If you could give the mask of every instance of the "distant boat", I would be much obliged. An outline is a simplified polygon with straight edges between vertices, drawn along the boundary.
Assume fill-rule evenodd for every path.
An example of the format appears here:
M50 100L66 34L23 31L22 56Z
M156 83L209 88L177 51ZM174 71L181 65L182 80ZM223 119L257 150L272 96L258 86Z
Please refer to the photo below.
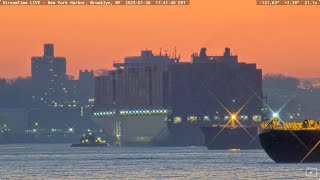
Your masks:
M229 152L239 152L241 150L239 149L228 149Z
M209 127L200 127L201 130L205 136L205 145L209 150L220 149L228 150L233 149L258 149L262 147L260 145L254 137L258 135L259 127L233 127L215 126L211 126Z
M259 135L260 142L263 148L270 158L274 161L280 163L310 162L320 162L320 121L316 122L313 120L307 119L302 122L281 122L275 116L270 122L262 124L263 131Z
M201 130L205 136L205 143L206 147L210 150L219 149L229 150L230 149L236 150L234 149L256 149L261 148L260 144L258 143L256 138L258 134L259 130L259 126L244 126L238 121L236 116L232 115L229 121L226 125L222 125L210 126L200 127ZM239 125L234 125L237 121ZM232 125L227 125L230 124Z
M80 143L78 144L72 144L71 147L98 147L109 146L109 145L106 141L102 140L101 139L101 138L94 136L90 131L89 133L85 135L85 136L80 139Z

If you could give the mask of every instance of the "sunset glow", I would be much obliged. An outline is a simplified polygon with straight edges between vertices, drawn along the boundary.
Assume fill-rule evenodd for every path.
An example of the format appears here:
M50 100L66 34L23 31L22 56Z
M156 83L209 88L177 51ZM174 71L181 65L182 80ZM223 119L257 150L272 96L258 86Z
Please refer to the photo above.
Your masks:
M105 68L110 69L114 60L122 60L124 56L139 55L141 49L152 49L158 54L160 48L169 50L173 52L175 45L184 62L190 60L191 52L198 52L201 47L207 47L209 54L221 54L226 46L231 48L232 52L238 54L241 61L257 63L258 67L263 69L263 73L280 73L300 77L320 77L319 65L320 51L316 50L320 41L319 28L320 16L319 7L311 6L304 7L264 6L257 6L254 1L217 1L193 0L189 6L172 6L148 7L144 6L116 7L90 6L86 7L80 6L43 6L39 7L23 6L0 6L0 13L0 77L11 78L19 76L30 76L30 60L32 56L42 55L42 48L44 43L54 43L56 55L66 57L68 74L77 75L79 69L100 69Z

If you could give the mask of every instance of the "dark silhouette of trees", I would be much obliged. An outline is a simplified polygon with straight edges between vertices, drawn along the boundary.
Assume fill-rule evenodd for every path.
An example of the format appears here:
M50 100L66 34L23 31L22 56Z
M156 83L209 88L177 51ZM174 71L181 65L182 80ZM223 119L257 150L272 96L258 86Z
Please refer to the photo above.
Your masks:
M280 74L266 74L263 79L263 88L270 88L283 89L292 90L297 89L300 83L300 81L298 78L285 76Z
M19 78L12 80L7 80L4 85L0 87L0 108L26 108L31 107L32 103L32 94L31 83L31 79L32 78L29 77L25 78Z

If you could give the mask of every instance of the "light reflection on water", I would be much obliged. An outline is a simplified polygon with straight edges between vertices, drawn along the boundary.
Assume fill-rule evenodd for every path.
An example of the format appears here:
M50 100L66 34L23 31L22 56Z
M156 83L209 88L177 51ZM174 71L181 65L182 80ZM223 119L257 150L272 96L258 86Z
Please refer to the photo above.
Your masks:
M109 147L83 148L69 147L69 144L20 144L18 145L0 145L0 179L4 180L9 179L297 179L306 178L305 173L306 167L311 167L320 168L320 164L276 164L265 154L263 150L241 150L240 152L218 151L210 151L203 147L122 147Z

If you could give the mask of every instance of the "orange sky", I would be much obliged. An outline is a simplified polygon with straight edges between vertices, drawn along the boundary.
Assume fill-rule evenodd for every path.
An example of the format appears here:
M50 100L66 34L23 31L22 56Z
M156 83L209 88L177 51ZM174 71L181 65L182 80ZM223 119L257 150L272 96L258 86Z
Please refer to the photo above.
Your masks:
M151 48L158 53L160 47L173 50L176 45L183 59L189 61L192 52L198 52L201 47L207 47L207 54L221 54L225 46L231 47L232 52L239 54L240 61L257 63L264 73L281 73L301 77L320 77L320 29L320 6L293 6L289 7L279 6L255 6L255 0L191 0L191 5L182 7L164 6L136 6L132 7L119 6L115 7L93 6L40 6L36 7L26 6L0 6L0 77L13 78L19 76L29 76L31 56L42 55L43 43L55 43L55 55L67 57L68 74L76 75L79 69L92 69L111 68L113 60L122 58L129 55L139 55L140 49Z

